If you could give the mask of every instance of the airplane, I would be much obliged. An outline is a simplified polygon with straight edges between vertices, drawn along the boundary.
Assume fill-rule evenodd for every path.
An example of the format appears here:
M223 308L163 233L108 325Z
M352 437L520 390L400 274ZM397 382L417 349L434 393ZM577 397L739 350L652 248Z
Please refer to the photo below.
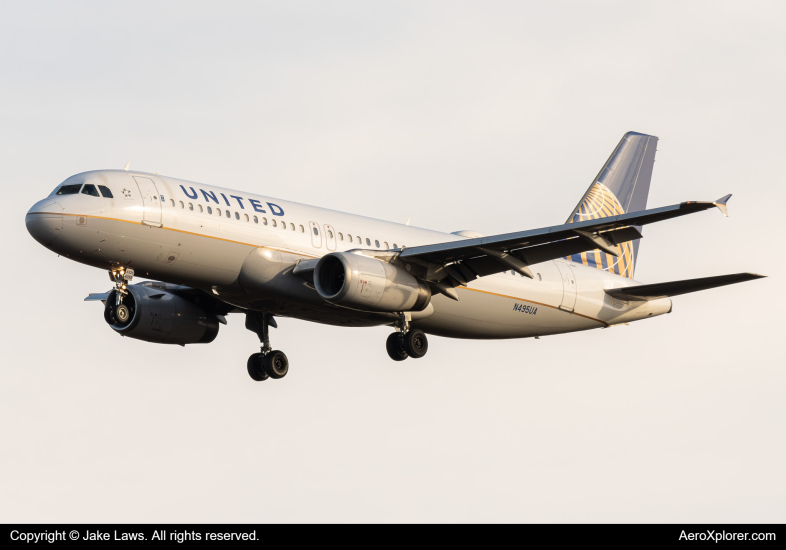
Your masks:
M673 296L756 279L763 275L744 273L651 284L637 282L634 277L643 225L717 208L726 216L730 194L711 202L690 201L653 209L646 209L658 137L630 131L624 135L564 224L490 236L467 230L444 233L311 206L241 191L125 169L88 171L69 177L26 212L26 228L36 241L61 256L108 272L114 288L84 299L104 303L104 321L118 334L152 343L183 345L213 342L228 313L244 313L245 327L259 337L261 350L248 358L246 371L254 381L283 378L290 370L287 355L271 346L269 332L281 316L343 327L389 326L395 330L387 337L386 350L393 361L424 358L429 348L427 335L469 339L533 338L614 326L671 313ZM148 280L131 285L135 275Z

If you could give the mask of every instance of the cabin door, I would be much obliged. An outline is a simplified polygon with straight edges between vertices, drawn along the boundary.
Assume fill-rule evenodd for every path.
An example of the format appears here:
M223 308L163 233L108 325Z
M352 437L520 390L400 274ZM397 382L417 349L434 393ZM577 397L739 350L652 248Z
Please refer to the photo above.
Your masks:
M155 184L150 178L134 176L136 182L141 194L144 208L142 222L148 225L161 227L161 199Z

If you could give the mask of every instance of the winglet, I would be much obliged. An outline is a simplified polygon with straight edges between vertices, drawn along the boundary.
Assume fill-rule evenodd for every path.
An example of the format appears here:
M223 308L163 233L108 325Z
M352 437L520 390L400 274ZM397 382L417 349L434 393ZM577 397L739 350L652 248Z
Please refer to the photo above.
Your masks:
M124 168L125 171L128 171L130 167L130 159L126 164Z
M733 195L729 194L725 196L714 201L713 204L722 212L725 217L728 217L727 203L730 198Z

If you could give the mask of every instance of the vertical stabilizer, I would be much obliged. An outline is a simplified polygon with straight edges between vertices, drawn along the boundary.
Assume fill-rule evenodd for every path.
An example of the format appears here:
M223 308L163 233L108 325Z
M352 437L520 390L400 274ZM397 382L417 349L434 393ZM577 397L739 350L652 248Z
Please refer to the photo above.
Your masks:
M646 209L658 138L635 132L628 132L623 137L566 222L571 223L617 215ZM570 256L565 259L628 277L633 279L639 246L639 240L616 245L618 257L599 250L595 250Z

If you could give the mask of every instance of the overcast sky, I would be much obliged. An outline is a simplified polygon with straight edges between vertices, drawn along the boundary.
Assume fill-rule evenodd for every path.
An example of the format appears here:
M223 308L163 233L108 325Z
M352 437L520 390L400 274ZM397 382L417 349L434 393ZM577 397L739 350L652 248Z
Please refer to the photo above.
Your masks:
M532 522L782 522L786 517L786 362L783 358L783 245L786 12L782 2L401 2L135 2L5 2L0 9L0 152L3 239L0 392L0 521L96 522L493 521ZM646 227L635 278L650 283L747 271L769 275L767 279L674 298L674 313L619 328L517 341L463 341L432 337L428 357L394 364L384 351L388 328L342 329L282 318L271 338L291 359L285 380L253 383L244 364L259 342L235 314L210 346L162 346L119 337L104 322L100 305L82 299L111 287L105 272L59 258L34 241L25 230L23 214L67 176L91 169L132 168L385 219L448 232L467 228L490 234L562 224L622 136L629 129L661 137L648 205L653 207L732 194L727 220L715 210Z

